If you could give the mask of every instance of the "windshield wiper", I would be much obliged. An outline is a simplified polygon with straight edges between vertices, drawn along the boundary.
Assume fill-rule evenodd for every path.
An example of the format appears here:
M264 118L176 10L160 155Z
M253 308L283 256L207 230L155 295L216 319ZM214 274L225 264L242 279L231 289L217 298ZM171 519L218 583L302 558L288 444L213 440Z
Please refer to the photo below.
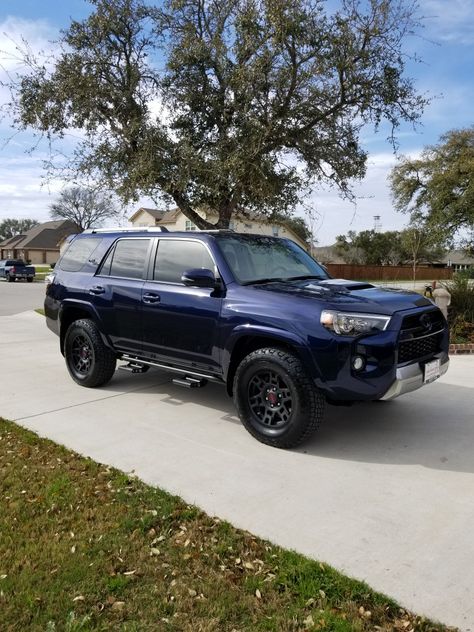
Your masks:
M263 278L261 279L256 279L242 282L241 285L247 285L262 284L276 282L280 282L285 280L287 279L279 278Z
M313 279L320 280L324 280L327 278L320 275L300 275L298 276L289 277L283 280L285 280L285 281L306 280Z

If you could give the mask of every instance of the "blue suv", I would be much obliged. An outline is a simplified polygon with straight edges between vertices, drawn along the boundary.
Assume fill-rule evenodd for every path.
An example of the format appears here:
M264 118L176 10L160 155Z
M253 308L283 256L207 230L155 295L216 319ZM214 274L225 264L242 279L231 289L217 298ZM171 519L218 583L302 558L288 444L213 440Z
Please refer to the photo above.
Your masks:
M48 327L60 336L60 348L72 379L82 386L97 387L106 384L114 375L117 360L123 360L128 371L143 372L154 366L175 373L174 383L190 388L203 386L209 381L223 383L233 398L243 425L258 440L278 448L292 448L307 439L319 425L324 413L325 403L340 404L372 400L391 399L434 380L448 369L448 326L440 310L427 299L414 292L397 289L382 289L370 284L330 278L326 270L291 240L258 235L238 234L231 231L181 232L146 229L88 230L72 239L48 281L45 308Z

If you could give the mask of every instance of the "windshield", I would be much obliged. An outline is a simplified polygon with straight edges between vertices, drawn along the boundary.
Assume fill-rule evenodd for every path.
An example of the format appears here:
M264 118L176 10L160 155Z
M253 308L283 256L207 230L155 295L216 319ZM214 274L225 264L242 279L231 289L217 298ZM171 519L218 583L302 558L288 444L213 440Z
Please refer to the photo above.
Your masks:
M217 235L216 239L223 254L237 281L242 284L262 283L275 281L306 278L325 279L330 277L326 271L301 248L292 241L271 237L255 235Z

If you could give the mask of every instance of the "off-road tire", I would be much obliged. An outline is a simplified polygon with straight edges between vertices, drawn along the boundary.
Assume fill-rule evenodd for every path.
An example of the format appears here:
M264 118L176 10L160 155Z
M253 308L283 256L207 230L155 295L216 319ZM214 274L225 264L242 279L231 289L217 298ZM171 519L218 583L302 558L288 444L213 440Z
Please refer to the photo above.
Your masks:
M91 388L101 386L109 382L114 374L116 366L116 356L104 343L97 327L93 321L88 319L82 319L73 322L69 327L65 335L64 352L67 368L73 380L82 386Z
M277 448L293 448L307 440L318 429L324 414L326 400L313 383L299 358L286 350L275 348L261 348L247 355L241 362L236 371L233 384L234 402L243 425L251 435L261 442ZM267 395L273 399L269 403Z

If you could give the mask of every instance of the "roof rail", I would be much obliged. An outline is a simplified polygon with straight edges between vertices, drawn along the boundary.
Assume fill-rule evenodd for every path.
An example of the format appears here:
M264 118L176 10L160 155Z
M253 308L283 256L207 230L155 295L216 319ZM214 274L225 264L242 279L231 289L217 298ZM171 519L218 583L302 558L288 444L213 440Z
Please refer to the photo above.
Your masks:
M97 233L120 232L169 232L167 228L163 226L148 226L144 227L119 227L101 228L87 229L82 232L84 233L93 234Z

